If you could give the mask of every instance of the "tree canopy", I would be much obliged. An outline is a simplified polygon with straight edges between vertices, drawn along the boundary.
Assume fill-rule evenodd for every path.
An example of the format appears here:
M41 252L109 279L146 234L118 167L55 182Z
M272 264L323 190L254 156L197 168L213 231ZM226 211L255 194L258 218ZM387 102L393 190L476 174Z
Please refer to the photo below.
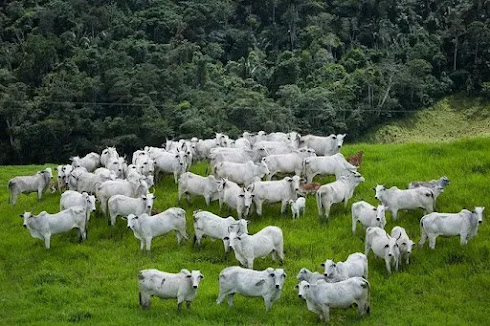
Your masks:
M286 131L294 129L302 133L328 134L333 132L346 133L353 139L363 134L367 129L388 119L429 105L437 98L455 92L490 94L490 2L477 0L418 1L414 0L250 0L246 1L192 0L182 1L160 0L25 0L0 2L0 163L57 162L67 160L70 155L81 154L113 145L127 153L145 145L159 145L168 137L209 137L216 131L224 131L235 137L244 130Z

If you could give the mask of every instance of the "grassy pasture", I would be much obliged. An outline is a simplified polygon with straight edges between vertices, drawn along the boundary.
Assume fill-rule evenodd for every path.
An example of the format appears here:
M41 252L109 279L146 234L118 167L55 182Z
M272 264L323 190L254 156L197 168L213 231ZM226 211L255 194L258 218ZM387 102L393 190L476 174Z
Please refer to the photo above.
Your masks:
M452 183L438 199L438 211L456 212L464 207L485 206L490 210L490 138L457 141L447 144L418 144L384 145L357 144L345 146L342 153L349 155L361 149L365 150L365 159L361 171L367 181L359 186L347 209L335 205L328 224L318 222L314 197L308 197L306 216L292 221L289 209L287 216L279 216L279 205L264 206L264 217L252 216L249 228L252 234L268 225L277 225L283 229L285 240L285 268L288 275L282 295L270 312L266 314L262 299L236 296L234 308L215 304L218 292L218 274L223 268L237 264L233 254L225 261L222 244L205 239L202 249L193 248L191 240L178 247L174 233L153 241L151 254L140 253L139 243L120 218L113 229L107 225L107 219L97 214L90 219L88 241L78 245L77 230L52 237L50 250L46 252L43 242L30 236L18 215L26 210L58 212L60 194L47 193L39 204L34 195L20 196L16 208L7 204L7 182L12 176L32 174L41 166L5 166L0 168L0 209L2 220L0 231L0 320L2 325L43 324L56 325L75 323L86 324L139 325L145 324L184 325L318 325L317 318L297 296L295 277L301 267L320 271L319 264L328 258L343 260L351 253L364 250L363 236L359 226L356 237L351 234L350 204L361 199L376 204L371 188L377 184L404 187L412 180L429 180L446 174ZM355 308L331 311L331 325L488 325L490 313L490 229L485 216L478 235L464 247L459 246L459 238L437 239L436 251L416 248L410 264L388 278L383 261L369 255L369 279L371 283L371 316L360 319ZM175 273L182 268L201 270L205 277L190 311L184 308L182 315L177 314L175 300L162 301L154 297L151 310L144 311L139 308L136 276L139 269L154 268ZM156 188L157 198L155 206L160 210L177 205L177 188L171 176L167 176ZM400 212L400 219L395 223L387 213L387 231L397 224L405 227L410 237L417 243L420 237L418 222L423 213L419 211ZM206 209L203 198L194 198L191 204L181 203L187 212L188 232L192 236L192 210ZM255 260L255 270L279 266L269 258ZM202 164L191 167L193 172L204 174L206 167ZM219 214L218 203L214 202L208 210ZM333 180L325 177L321 183Z

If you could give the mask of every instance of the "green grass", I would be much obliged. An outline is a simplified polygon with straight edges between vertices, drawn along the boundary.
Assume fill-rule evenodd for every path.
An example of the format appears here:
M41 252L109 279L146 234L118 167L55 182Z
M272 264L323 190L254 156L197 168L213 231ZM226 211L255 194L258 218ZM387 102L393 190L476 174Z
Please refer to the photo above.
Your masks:
M286 216L279 216L279 205L265 207L264 217L251 216L250 232L254 233L269 224L283 228L285 240L285 268L288 276L282 296L267 314L262 299L236 296L234 308L215 304L218 290L217 276L223 268L237 264L233 254L225 261L221 242L205 240L202 249L193 248L190 241L178 247L174 233L154 240L151 254L140 253L139 244L122 220L118 219L115 229L110 227L102 216L92 216L88 241L78 245L77 230L52 237L51 250L46 251L43 242L30 236L18 215L26 210L58 212L59 194L46 194L38 204L34 195L20 196L16 208L8 206L6 186L0 192L2 224L0 231L0 320L2 325L43 324L68 324L77 322L83 324L140 325L147 324L184 325L317 325L317 318L298 297L294 288L296 275L301 267L320 271L319 264L328 258L343 260L351 253L364 250L363 236L359 230L355 238L351 233L350 204L358 199L376 203L372 189L377 183L405 187L412 180L427 180L447 175L452 183L438 199L438 211L454 212L480 204L490 209L490 138L457 141L452 143L385 145L356 144L344 147L343 152L346 156L363 148L365 157L361 172L367 180L356 191L347 210L340 206L333 207L329 224L321 224L317 216L314 197L308 197L306 217L292 221L290 213ZM369 279L371 283L371 317L359 318L355 308L344 310L334 309L331 313L331 325L488 325L490 312L490 228L485 217L478 234L466 247L459 246L459 238L439 238L435 251L417 248L412 255L412 264L388 277L382 260L369 256ZM144 312L139 306L136 274L143 268L154 268L177 273L181 268L200 269L205 276L191 310L177 314L175 300L162 301L154 297L152 309ZM169 175L157 188L156 207L161 210L177 205L176 186ZM396 225L404 226L414 242L420 239L418 222L423 211L401 212L399 221L395 224L388 215L387 231ZM10 177L34 173L41 166L8 166L0 168L0 184L5 185ZM206 209L203 199L195 198L191 205L183 204L188 214L188 232L192 234L192 211L199 208ZM255 260L255 269L279 266L268 258ZM203 174L206 166L198 165L191 170ZM216 201L208 210L219 213Z
M473 98L468 98L461 96L451 96L440 101L431 107L424 110L417 111L405 117L395 120L377 128L364 137L366 141L377 143L437 142L445 142L452 141L463 138L469 138L479 136L490 137L490 103Z

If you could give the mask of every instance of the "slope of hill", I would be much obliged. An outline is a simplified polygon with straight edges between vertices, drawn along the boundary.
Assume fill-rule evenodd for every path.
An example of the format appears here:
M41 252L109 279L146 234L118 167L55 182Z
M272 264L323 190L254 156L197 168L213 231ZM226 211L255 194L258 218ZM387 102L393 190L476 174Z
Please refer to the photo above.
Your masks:
M456 139L480 136L486 137L490 136L490 103L486 103L478 99L471 99L459 96L453 96L444 99L427 109L415 112L407 117L395 120L376 129L365 137L365 141L380 143L435 142L444 142L451 141Z

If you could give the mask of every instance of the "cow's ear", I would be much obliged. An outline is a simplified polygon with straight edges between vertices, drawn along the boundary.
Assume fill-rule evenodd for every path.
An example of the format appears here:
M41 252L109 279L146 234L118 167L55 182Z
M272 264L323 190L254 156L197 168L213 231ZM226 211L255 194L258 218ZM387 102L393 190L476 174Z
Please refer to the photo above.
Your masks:
M321 267L325 267L325 263L321 263L320 265Z
M388 248L389 246L387 243L384 247L384 248Z
M293 179L292 178L288 178L287 181L289 182L293 182Z
M375 207L373 207L373 211L377 211L377 208Z
M24 218L23 214L19 214L20 219L21 218Z
M227 236L222 239L224 240L229 240L229 237Z
M186 275L187 278L191 278L193 276L191 275Z
M297 289L299 289L299 284L296 284L295 287Z

